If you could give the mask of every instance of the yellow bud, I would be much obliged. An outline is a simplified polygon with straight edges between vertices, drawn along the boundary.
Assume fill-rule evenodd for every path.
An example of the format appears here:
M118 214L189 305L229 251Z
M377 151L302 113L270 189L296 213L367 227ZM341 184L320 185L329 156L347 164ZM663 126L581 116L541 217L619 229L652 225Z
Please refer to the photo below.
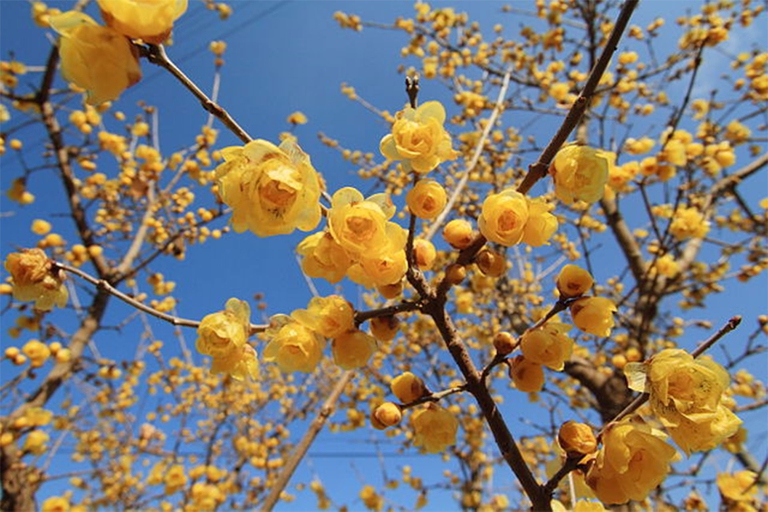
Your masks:
M594 282L593 278L589 272L575 265L569 264L562 268L557 278L556 285L561 297L566 299L581 296L591 288Z
M464 219L454 219L447 223L442 232L444 238L454 249L463 249L469 246L473 239L474 235L472 226L470 222Z
M446 271L446 281L451 284L454 285L460 284L466 277L466 267L462 265L458 264L450 264Z
M506 272L507 266L505 258L497 252L488 248L483 248L475 257L475 262L482 273L491 277L499 277Z
M404 285L402 279L396 283L378 286L377 285L377 290L384 298L389 299L394 299L401 295Z
M563 450L565 451L568 457L577 457L589 454L597 450L597 441L592 430L588 425L570 420L561 425L558 436L558 442Z
M420 270L430 270L432 267L436 258L436 250L433 244L429 241L421 239L414 240L413 252L416 265Z
M380 341L392 341L397 335L400 322L396 316L392 315L390 316L385 316L372 318L369 323L372 335Z
M493 339L493 344L496 351L499 355L507 355L511 353L517 345L517 341L509 332L503 331L496 334Z
M405 372L394 379L391 384L391 390L400 401L407 404L415 401L425 396L429 393L422 379L410 372Z
M400 423L402 419L402 410L400 406L392 402L385 402L374 409L371 415L371 420L372 426L377 429L382 430L389 427L394 426Z

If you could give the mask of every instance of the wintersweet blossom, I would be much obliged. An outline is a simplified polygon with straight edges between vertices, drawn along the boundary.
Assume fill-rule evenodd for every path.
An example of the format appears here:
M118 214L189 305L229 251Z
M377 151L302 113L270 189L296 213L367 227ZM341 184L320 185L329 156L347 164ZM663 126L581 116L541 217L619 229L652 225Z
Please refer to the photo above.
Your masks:
M481 214L478 220L478 226L482 234L489 240L505 246L512 246L520 242L523 238L525 226L529 218L529 204L524 195L512 188L507 188L499 193L489 195L483 203Z
M61 61L61 69L63 78L86 90L86 102L93 105L116 99L124 90L141 80L141 72L138 60L138 52L124 36L111 28L99 25L90 17L80 12L69 11L64 13L50 17L50 25L61 37L59 44L59 54Z
M258 372L256 354L255 350L246 343L250 333L250 308L248 303L232 297L226 303L225 310L207 315L202 319L197 331L196 349L203 355L208 355L213 358L211 372L216 373L227 373L237 380L243 380L246 375L252 378L256 378Z
M660 352L643 363L628 363L624 369L631 389L649 393L649 400L652 408L679 447L688 454L713 448L724 441L738 430L741 420L722 403L723 394L728 387L730 378L725 369L708 357L695 358L682 349L668 349Z
M402 403L407 404L419 399L423 397L429 393L425 384L421 378L410 372L404 372L393 379L390 386L393 393Z
M411 190L409 190L406 196L406 202L412 214L420 218L430 220L438 216L444 208L447 202L447 195L444 187L436 181L427 179L418 181Z
M691 207L680 207L674 212L669 231L677 240L685 240L691 238L703 238L708 233L710 224L698 209Z
M663 434L642 423L625 420L606 427L602 439L603 445L598 452L586 475L586 481L601 501L607 504L620 504L632 500L642 500L668 476L670 464L677 455L676 450L663 439Z
M319 199L321 191L320 179L309 158L293 140L287 139L278 146L258 138L241 147L230 147L220 150L226 162L218 166L215 171L219 186L219 192L223 202L233 209L232 223L235 231L239 233L248 229L260 237L291 233L297 228L303 231L313 230L320 223L321 213Z
M565 146L557 153L550 167L549 172L553 177L555 185L555 195L566 204L571 204L579 199L589 203L593 203L599 200L603 195L605 186L609 177L608 161L600 151L590 147L577 145L572 143Z
M46 256L45 252L38 248L25 249L18 253L10 253L6 258L4 266L11 276L13 287L12 291L14 299L21 301L34 301L36 309L43 311L51 310L54 306L63 307L67 304L68 293L64 283L64 274L60 271L54 269L54 263Z
M400 423L403 415L401 407L393 402L384 402L374 409L371 414L371 422L373 427L377 429L382 430Z
M610 299L601 297L585 297L576 300L570 307L571 315L575 325L581 330L587 333L604 337L609 336L614 323L613 313L617 311L615 304Z
M438 453L443 451L449 446L455 444L458 427L458 421L456 417L448 411L435 403L430 403L412 414L411 418L411 422L414 432L413 445L422 447L427 453Z
M592 429L589 425L570 420L561 425L558 434L558 443L565 452L570 457L587 455L597 450L597 440Z
M307 276L314 278L322 278L333 284L339 282L345 275L348 269L352 265L353 261L346 251L333 237L327 230L310 235L300 242L296 249L298 254L302 256L301 265L302 269Z
M721 495L726 503L732 505L735 510L757 510L749 507L739 507L739 505L747 505L756 498L760 486L756 484L758 476L754 471L744 470L733 473L719 473L716 478L717 487Z
M581 296L585 293L592 287L594 280L589 272L573 264L567 264L561 270L556 280L556 287L562 298L572 298Z
M270 320L270 325L264 334L269 341L263 353L263 360L269 362L275 362L282 371L287 373L297 371L308 373L314 371L321 359L325 342L321 335L286 315L275 315Z
M516 388L521 391L526 392L539 392L543 387L545 379L542 365L528 360L522 355L518 355L513 358L509 364L509 374Z
M105 23L121 34L132 39L140 39L147 43L156 44L162 44L170 35L174 22L187 10L187 0L97 0Z
M566 334L571 329L571 325L555 322L548 322L541 327L533 330L526 331L520 338L520 347L524 356L528 361L546 366L551 369L558 371L563 370L565 362L570 359L573 349L573 339Z
M522 242L533 247L537 247L548 244L551 237L557 230L559 224L557 218L551 212L553 206L548 204L540 198L531 199L526 196L526 201L528 205L528 219L524 227Z
M353 329L342 334L334 338L332 342L332 352L335 364L345 370L360 368L366 365L373 354L376 351L377 345L375 338L371 335L357 329Z
M434 169L442 162L455 159L459 153L452 149L450 136L445 130L443 126L446 116L444 107L438 101L429 101L415 109L408 107L396 114L396 120L392 127L392 133L385 136L380 143L380 150L383 155L391 160L400 160L406 170L413 170L419 173L425 173Z
M401 249L395 251L368 257L361 255L358 263L353 264L348 271L348 275L351 280L368 288L384 286L394 284L400 281L407 271L408 266L405 251Z
M327 338L335 338L350 330L354 329L354 310L349 302L339 295L333 295L326 297L313 297L310 301L307 308L293 311L291 317L318 333Z

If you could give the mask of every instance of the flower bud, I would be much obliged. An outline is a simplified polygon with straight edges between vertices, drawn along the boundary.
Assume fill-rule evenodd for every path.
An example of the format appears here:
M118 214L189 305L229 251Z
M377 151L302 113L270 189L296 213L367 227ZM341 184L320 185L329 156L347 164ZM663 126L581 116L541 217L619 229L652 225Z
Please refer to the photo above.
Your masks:
M473 239L474 234L472 226L470 222L464 219L454 219L447 223L443 230L443 237L453 248L461 250L469 246Z
M463 265L457 264L450 264L446 271L446 279L450 284L455 285L460 284L466 277L466 269Z
M558 436L558 442L569 458L573 457L577 457L589 454L597 450L597 441L592 430L588 425L570 420L561 425Z
M402 410L400 406L392 402L385 402L374 409L370 417L372 426L377 429L382 430L400 423L402 419Z
M587 297L579 299L572 304L570 308L571 315L576 326L584 332L598 336L609 336L614 323L613 314L616 310L615 304L609 299L601 297Z
M370 325L371 333L377 340L385 342L393 340L397 335L400 323L397 317L393 315L385 316L372 318L369 323Z
M496 350L497 354L504 356L510 354L514 349L518 345L515 339L510 333L505 331L501 331L496 334L493 339L493 344Z
M406 194L406 202L410 211L418 218L430 220L436 218L443 210L447 202L447 195L445 190L442 185L433 180L421 180Z
M416 265L421 271L431 270L432 267L436 258L436 250L433 244L429 241L421 239L418 239L414 241L413 252Z
M377 291L386 299L394 299L398 297L402 293L404 285L402 280L395 283L377 286Z
M590 289L594 282L592 277L589 272L575 265L569 264L562 268L557 278L556 285L561 297L565 299L577 297L582 295Z
M411 403L423 397L429 393L422 379L410 372L405 372L392 380L391 390L400 401L404 403Z
M506 260L500 253L488 248L483 248L475 257L475 262L482 273L490 277L499 277L505 273L507 269Z
M544 374L542 365L528 361L521 355L517 355L509 364L509 374L518 390L525 392L537 392L541 390L544 384Z

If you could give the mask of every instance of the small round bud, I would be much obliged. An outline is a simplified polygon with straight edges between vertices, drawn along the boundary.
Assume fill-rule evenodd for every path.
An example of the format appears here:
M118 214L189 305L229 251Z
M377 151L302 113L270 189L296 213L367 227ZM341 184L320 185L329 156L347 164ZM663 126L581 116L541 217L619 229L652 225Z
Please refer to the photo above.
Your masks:
M434 245L429 241L421 239L416 239L414 242L413 251L416 265L421 271L431 270L437 255Z
M407 404L415 401L423 397L429 393L422 379L410 372L405 372L392 380L391 389L394 395L402 402Z
M6 358L10 359L14 359L19 356L20 352L20 350L16 347L11 346L13 347L10 347L6 348L4 354Z
M460 284L466 277L466 269L463 265L455 264L450 264L446 271L446 279L450 284L455 285Z
M397 282L397 283L379 286L378 285L377 290L385 299L394 299L398 297L402 292L404 286L402 280Z
M597 441L592 430L588 425L570 420L561 425L558 436L558 442L569 458L572 457L578 457L592 453L597 450Z
M463 249L469 246L473 240L474 234L472 226L470 222L464 219L454 219L447 223L443 229L443 236L446 242L448 242L454 249Z
M497 354L504 356L510 354L514 349L518 345L515 339L510 333L505 331L501 331L496 334L493 339L493 345L496 350Z
M545 379L542 365L528 361L523 355L518 355L509 362L509 374L512 379L515 386L518 390L525 392L539 392L543 387Z
M505 273L507 268L506 261L502 255L488 248L484 248L475 256L475 262L482 273L491 277L499 277Z
M592 286L594 281L589 272L575 265L569 264L562 268L557 278L556 285L559 292L562 298L566 299L580 296L587 292Z
M371 333L377 340L385 342L391 341L397 336L399 327L399 319L393 315L385 316L372 318L369 323L370 325Z
M402 408L393 402L385 402L374 409L370 417L372 426L377 429L382 430L400 423L402 419Z

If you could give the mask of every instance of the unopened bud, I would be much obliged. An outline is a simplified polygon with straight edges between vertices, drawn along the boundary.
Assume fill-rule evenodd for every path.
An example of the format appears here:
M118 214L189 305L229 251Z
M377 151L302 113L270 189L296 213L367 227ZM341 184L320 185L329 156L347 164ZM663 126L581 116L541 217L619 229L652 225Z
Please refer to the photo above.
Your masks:
M594 280L589 272L575 265L569 264L562 268L557 278L556 285L561 297L566 299L580 296L587 292L592 287Z
M517 344L516 340L510 333L505 331L501 331L496 334L493 339L493 344L495 349L498 354L503 356L509 354L513 351Z
M385 316L372 318L369 323L372 335L380 341L386 342L394 339L397 335L400 321L393 315L389 316Z
M474 235L472 226L470 222L464 219L454 219L447 223L443 230L443 237L452 247L459 250L468 247L472 242Z
M415 239L413 249L416 266L422 271L431 270L437 255L434 245L429 241L421 239Z
M385 299L395 299L402 293L404 285L402 280L397 282L397 283L379 286L378 285L377 290Z
M374 409L370 418L373 427L377 429L382 430L400 423L402 419L402 408L393 402L385 402Z
M466 277L466 269L463 265L455 264L450 264L446 271L446 279L450 284L455 285L460 284Z
M391 389L394 395L402 402L407 404L415 401L425 396L429 393L422 379L410 372L405 372L392 380Z
M503 256L492 249L484 248L475 256L475 262L482 273L490 277L499 277L505 273L507 268L506 262Z
M592 453L597 450L597 441L592 429L588 425L570 420L563 424L560 428L558 436L558 442L563 450L565 451L568 457L578 457Z

